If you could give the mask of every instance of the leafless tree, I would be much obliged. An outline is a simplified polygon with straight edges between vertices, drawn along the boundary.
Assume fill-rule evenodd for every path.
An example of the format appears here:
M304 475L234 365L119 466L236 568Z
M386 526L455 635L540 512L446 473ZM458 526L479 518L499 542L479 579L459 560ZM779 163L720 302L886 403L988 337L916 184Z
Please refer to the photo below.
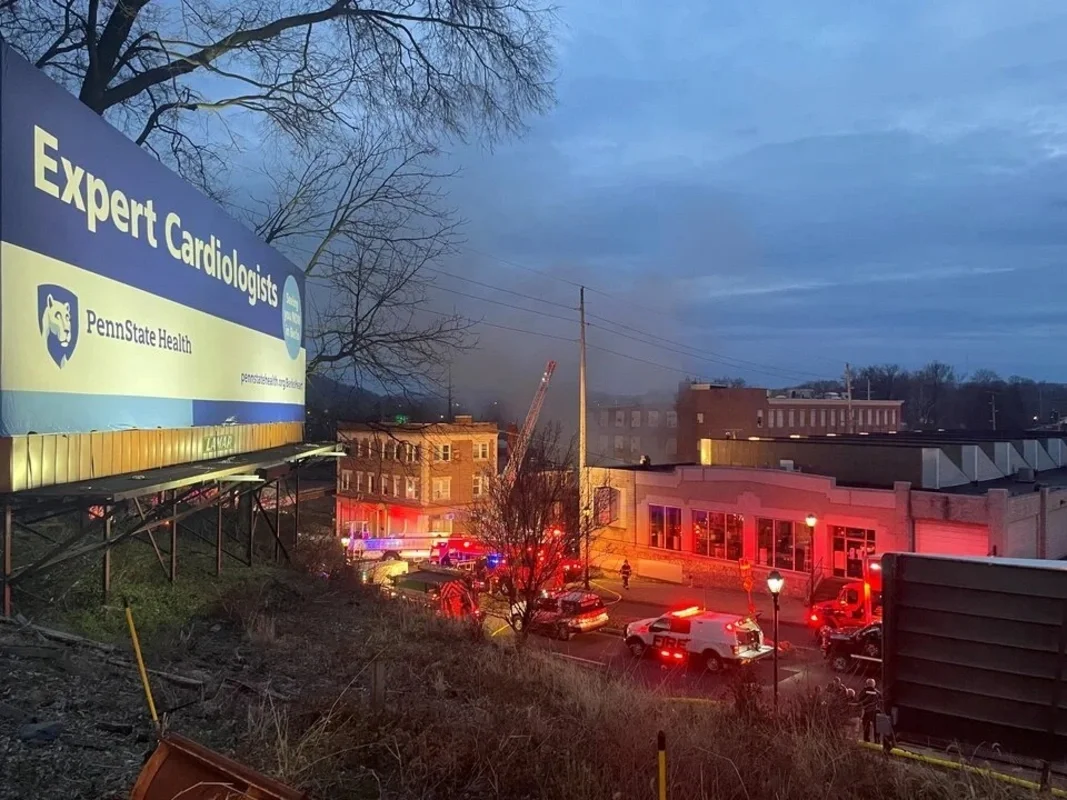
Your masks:
M501 583L509 602L508 622L522 636L528 635L538 599L544 590L560 583L565 562L576 545L580 528L577 473L573 466L573 453L561 446L558 426L548 426L534 435L523 461L514 471L512 482L488 475L486 495L471 510L468 523L471 534L504 557L505 562L501 568Z
M441 137L464 137L472 128L485 140L520 130L526 114L546 109L551 101L551 11L526 0L281 0L253 4L223 0L0 0L0 36L37 66L68 87L80 100L254 227L260 235L306 267L311 284L309 316L310 370L327 370L386 391L414 392L436 383L454 349L470 345L469 320L424 309L431 282L423 268L453 251L459 240L457 219L443 204L440 186L450 175L431 168ZM237 187L227 182L227 169L252 129L274 155L263 167L271 186L264 204L235 199Z
M247 114L298 141L307 142L339 125L357 128L370 118L424 141L432 130L462 137L475 125L481 136L520 130L525 113L546 109L553 95L546 77L553 61L550 40L551 11L522 0L280 0L260 3L218 0L7 0L0 4L0 34L34 64L71 88L82 102L161 156L168 154L187 179L210 177L199 153L211 137L191 124L190 116L213 117Z
M433 281L424 268L454 251L460 241L459 224L445 204L440 185L451 176L431 168L432 148L398 140L393 132L365 130L335 139L334 144L300 151L286 161L280 159L267 170L271 184L270 199L249 210L263 239L304 264L313 299L309 371L330 371L360 387L369 384L399 394L424 390L440 381L452 353L472 345L471 322L457 315L430 313L423 308Z

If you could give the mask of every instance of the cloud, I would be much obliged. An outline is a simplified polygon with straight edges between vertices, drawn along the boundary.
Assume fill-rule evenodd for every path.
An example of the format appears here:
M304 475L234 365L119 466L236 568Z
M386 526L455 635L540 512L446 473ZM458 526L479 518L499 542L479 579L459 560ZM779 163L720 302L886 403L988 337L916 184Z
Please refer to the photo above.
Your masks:
M801 381L804 375L838 375L846 362L892 361L915 367L934 357L969 367L1062 380L1053 332L1063 330L1057 297L1067 296L1067 56L1067 9L1052 1L942 0L860 5L828 0L747 4L681 0L662 10L634 0L565 3L558 109L533 125L528 136L491 154L467 149L451 156L464 170L452 194L468 220L471 250L454 265L459 274L574 307L578 282L602 291L586 294L591 312L620 324L590 331L597 344L640 360L590 353L590 381L611 391L671 389L684 374L735 374L772 387ZM482 336L489 370L471 353L470 381L492 387L519 386L527 397L546 357L573 349L567 342L485 328ZM576 337L577 325L475 302L481 318L567 338ZM576 370L572 355L561 355L561 387Z

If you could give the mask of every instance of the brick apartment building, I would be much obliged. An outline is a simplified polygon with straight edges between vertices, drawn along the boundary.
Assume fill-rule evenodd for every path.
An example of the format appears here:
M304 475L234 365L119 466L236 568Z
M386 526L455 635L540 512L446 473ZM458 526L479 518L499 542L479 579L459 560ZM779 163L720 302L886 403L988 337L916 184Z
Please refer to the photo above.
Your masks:
M863 577L865 558L893 551L952 555L1067 559L1067 439L1051 436L990 434L924 435L903 433L895 436L761 440L703 440L701 464L590 469L596 519L595 560L610 570L627 557L637 574L669 581L738 587L741 563L750 563L758 587L772 568L785 575L788 594L805 597L817 586Z
M615 464L638 464L642 456L647 456L654 463L665 463L676 460L678 448L678 419L673 398L650 396L641 399L629 398L615 400L606 398L595 401L587 415L589 462L608 466Z
M832 434L897 432L901 429L903 401L848 399L835 394L817 396L807 390L789 390L778 394L761 388L735 388L706 383L687 383L680 386L677 402L677 462L694 462L698 460L698 443L701 439L714 438L746 439L753 436L825 435Z
M338 423L337 438L347 446L348 455L337 462L336 525L338 535L402 536L447 533L464 534L466 509L486 491L488 478L497 474L499 445L498 429L496 423L476 422L469 416L457 416L452 423L415 423L393 424Z

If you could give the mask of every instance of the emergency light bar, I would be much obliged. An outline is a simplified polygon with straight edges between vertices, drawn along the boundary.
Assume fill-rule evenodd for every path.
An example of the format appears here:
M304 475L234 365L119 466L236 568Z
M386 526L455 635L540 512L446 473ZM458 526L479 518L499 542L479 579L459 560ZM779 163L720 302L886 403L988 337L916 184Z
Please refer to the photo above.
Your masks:
M703 609L698 606L693 606L688 608L677 611L671 612L671 615L678 618L690 617L701 613Z

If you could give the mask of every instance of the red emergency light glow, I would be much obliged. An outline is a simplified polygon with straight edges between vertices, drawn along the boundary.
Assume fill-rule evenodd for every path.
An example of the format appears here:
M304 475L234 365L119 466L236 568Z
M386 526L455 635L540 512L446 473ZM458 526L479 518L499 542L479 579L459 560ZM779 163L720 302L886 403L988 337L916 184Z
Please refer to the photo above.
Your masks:
M465 548L469 548L471 545L472 544L468 541L464 541L463 546Z
M666 650L661 650L660 654L664 657L669 657L670 655L670 651Z
M868 567L872 570L876 570L874 571L880 570L880 563L876 562L870 562Z
M693 616L700 613L702 609L698 606L693 606L688 608L672 612L672 616L679 618L683 618Z
M814 614L810 615L810 620L813 622L817 622L819 619L818 615Z

